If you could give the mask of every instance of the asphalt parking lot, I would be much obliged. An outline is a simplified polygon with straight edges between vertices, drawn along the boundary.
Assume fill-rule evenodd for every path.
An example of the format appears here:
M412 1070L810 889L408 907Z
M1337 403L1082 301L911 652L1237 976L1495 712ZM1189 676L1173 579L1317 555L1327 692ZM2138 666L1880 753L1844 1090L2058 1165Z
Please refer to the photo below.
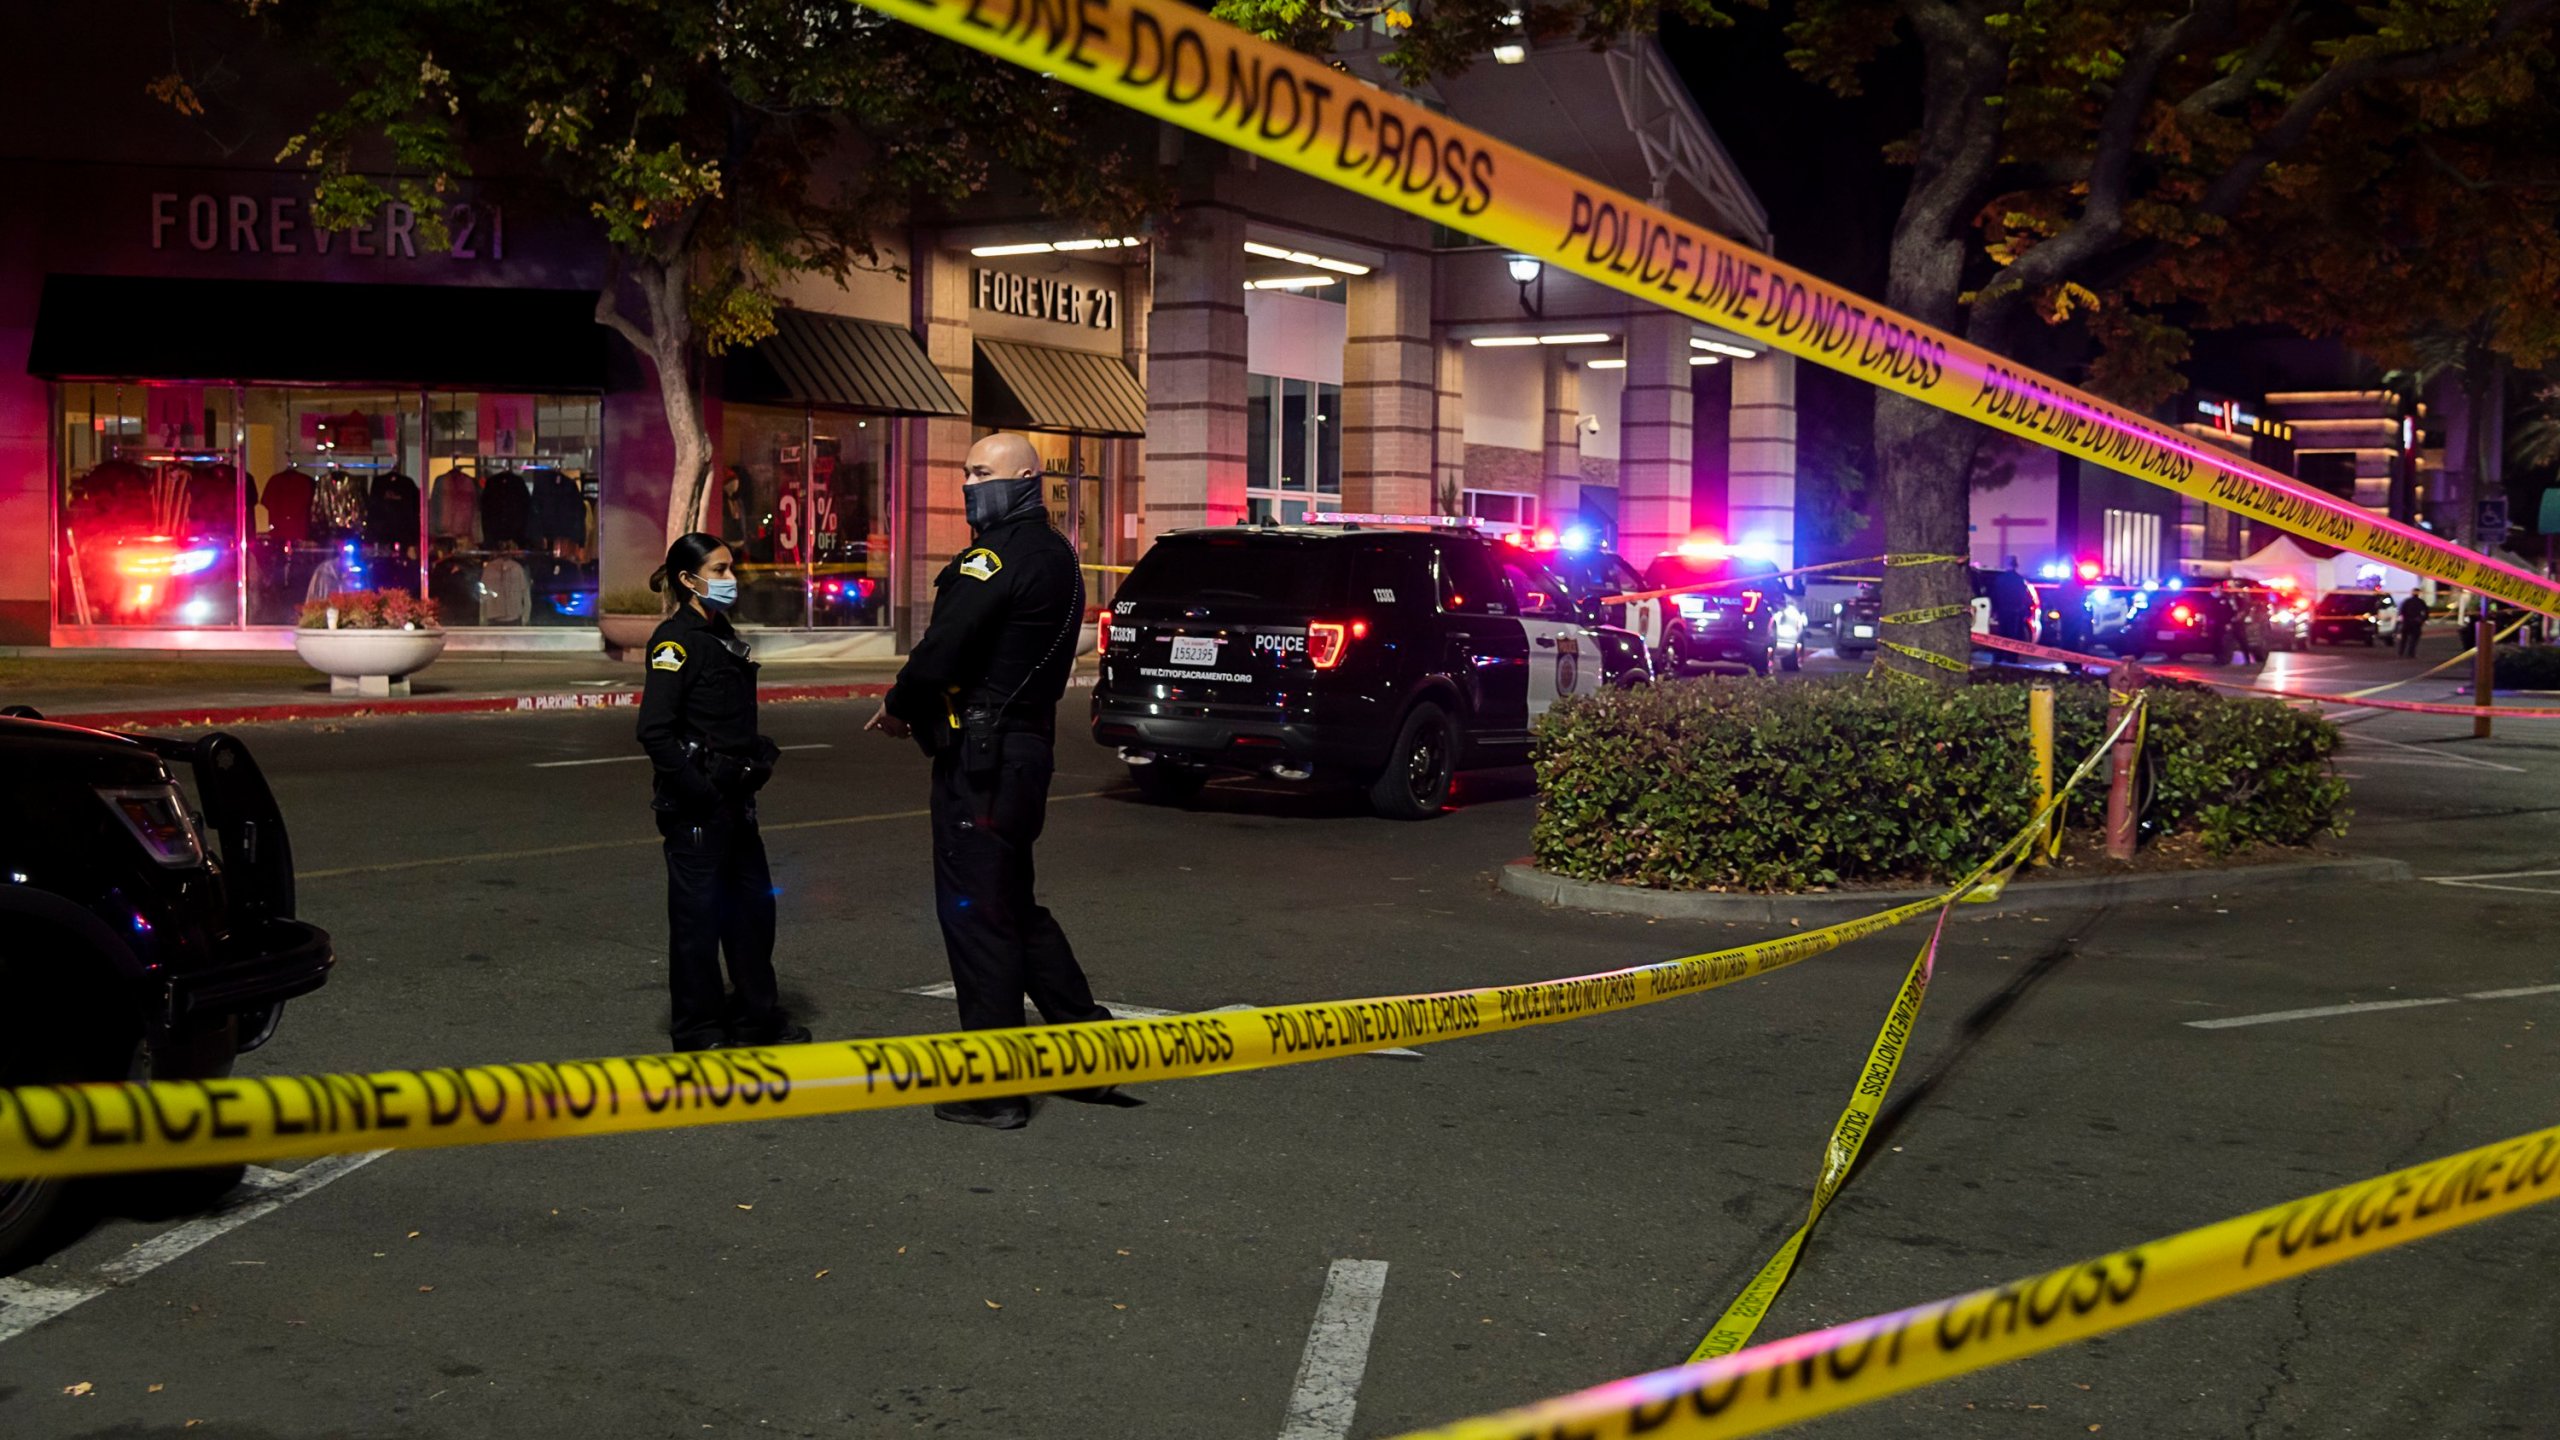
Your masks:
M0 1285L0 1432L15 1437L638 1435L1384 1436L1678 1361L1801 1212L1828 1131L1920 935L1894 933L1758 981L1621 1015L1371 1058L1151 1087L1137 1110L1051 1105L1018 1134L936 1124L919 1111L283 1166L214 1216L165 1215L120 1189L109 1219ZM2510 722L2484 743L2460 720L2376 714L2347 722L2356 814L2343 848L2407 859L2424 878L1956 924L1891 1111L1762 1334L1777 1336L2010 1278L2547 1123L2559 1112L2560 722ZM601 1055L655 1048L664 1024L662 880L627 713L276 725L252 737L294 823L305 913L336 932L341 970L246 1067L272 1073ZM1743 929L1546 910L1496 891L1493 872L1525 850L1534 800L1522 771L1465 776L1456 811L1421 826L1372 820L1345 794L1237 782L1180 811L1140 803L1108 754L1077 736L1083 694L1069 693L1043 882L1104 1000L1174 1010L1504 983L1666 958L1755 938ZM1831 1436L2542 1434L2560 1383L2548 1359L2560 1214L2531 1212L1806 1428ZM909 748L856 733L869 702L775 706L766 726L791 751L764 809L781 895L785 992L823 1039L949 1027L928 890L921 763ZM2274 663L2284 683L2325 691L2409 673L2414 664L2325 651Z

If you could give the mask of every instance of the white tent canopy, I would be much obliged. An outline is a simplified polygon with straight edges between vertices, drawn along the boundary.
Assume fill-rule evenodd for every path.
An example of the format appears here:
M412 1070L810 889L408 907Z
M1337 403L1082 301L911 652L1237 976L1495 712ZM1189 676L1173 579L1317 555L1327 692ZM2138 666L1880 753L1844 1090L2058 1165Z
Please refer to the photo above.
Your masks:
M2422 584L2421 578L2410 572L2361 555L2330 550L2324 546L2308 546L2291 536L2281 536L2248 558L2229 562L2231 576L2273 585L2280 577L2289 579L2300 592L2315 596L2344 589L2379 589L2401 594Z

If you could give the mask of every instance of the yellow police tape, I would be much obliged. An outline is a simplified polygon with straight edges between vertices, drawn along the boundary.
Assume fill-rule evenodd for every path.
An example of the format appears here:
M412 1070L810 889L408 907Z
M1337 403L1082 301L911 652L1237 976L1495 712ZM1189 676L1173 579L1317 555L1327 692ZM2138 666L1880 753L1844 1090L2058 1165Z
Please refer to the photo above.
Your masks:
M2560 1126L2442 1158L2010 1283L1769 1343L1735 1354L1630 1378L1514 1410L1407 1435L1398 1440L1620 1440L1719 1440L1765 1432L2049 1350L2560 1196Z
M1192 1015L701 1052L351 1074L40 1085L0 1090L0 1178L40 1178L248 1162L386 1148L413 1149L629 1132L862 1111L1240 1072L1503 1031L1628 1009L1756 978L1897 925L1964 896L2033 842L2055 807L2048 805L1973 872L1938 895L1802 934L1586 976L1407 996L1326 1001ZM2057 799L2087 777L2134 716L2130 713L2057 791Z
M879 12L1495 245L1508 248L1735 334L2285 530L2557 615L2560 586L2360 508L1882 307L1674 215L1642 203L1310 57L1258 39L1178 0L860 0Z
M1692 1362L1733 1353L1746 1345L1791 1273L1802 1246L1854 1166L1893 1081L1932 978L1947 916L1944 909L1908 972L1871 1050L1850 1100L1826 1142L1823 1166L1805 1220L1750 1280L1691 1353Z

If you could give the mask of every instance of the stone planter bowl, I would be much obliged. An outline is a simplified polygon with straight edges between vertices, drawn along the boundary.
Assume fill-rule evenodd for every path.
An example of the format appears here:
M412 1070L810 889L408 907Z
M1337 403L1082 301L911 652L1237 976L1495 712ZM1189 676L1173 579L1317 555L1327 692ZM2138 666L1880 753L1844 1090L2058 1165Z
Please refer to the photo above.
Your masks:
M436 630L343 629L296 629L295 650L305 663L330 677L332 693L385 697L409 695L409 676L431 664L445 647L446 635Z
M660 614L626 614L609 612L597 616L600 636L608 655L616 659L627 659L637 654L646 644L663 618Z

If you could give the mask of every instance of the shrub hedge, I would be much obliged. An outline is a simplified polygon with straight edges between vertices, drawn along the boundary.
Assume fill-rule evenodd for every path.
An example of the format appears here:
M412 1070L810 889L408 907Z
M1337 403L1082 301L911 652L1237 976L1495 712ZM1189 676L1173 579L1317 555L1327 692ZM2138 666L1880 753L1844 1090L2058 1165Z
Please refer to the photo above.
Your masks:
M1682 889L1793 890L1845 883L1957 879L2032 817L2036 799L2024 677L1985 671L1974 684L1942 688L1856 678L1798 683L1716 679L1677 682L1559 702L1540 725L1532 754L1540 799L1532 850L1540 868L1571 878ZM2145 743L2155 767L2146 833L2192 835L2217 854L2259 843L2298 845L2341 827L2346 788L2328 764L2339 738L2331 723L2273 701L2228 697L2194 686L2154 680ZM2057 783L2103 738L2109 723L2104 685L2071 677L2041 676L2057 684ZM2096 831L2103 819L2104 773L2083 784L2067 814L2071 827Z
M2499 689L2522 690L2560 690L2560 644L2531 647L2501 646L2494 654L2494 683Z

